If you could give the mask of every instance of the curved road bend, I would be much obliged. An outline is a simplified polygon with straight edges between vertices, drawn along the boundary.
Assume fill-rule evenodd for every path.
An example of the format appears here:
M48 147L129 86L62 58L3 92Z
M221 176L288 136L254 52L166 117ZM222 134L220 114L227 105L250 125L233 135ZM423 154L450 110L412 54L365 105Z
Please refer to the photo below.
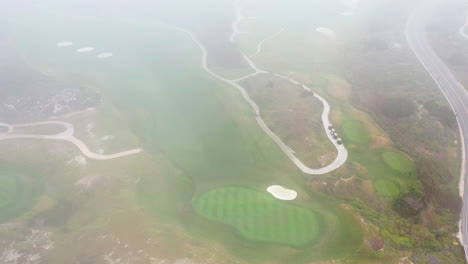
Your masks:
M288 146L275 134L274 134L264 122L261 115L257 115L256 118L257 122L269 137L272 138L293 163L305 174L316 175L328 173L339 168L347 161L348 153L344 145L337 143L328 131L328 127L330 124L329 118L330 106L326 100L314 92L313 96L317 98L323 104L323 110L321 118L326 135L337 150L337 156L333 162L321 168L313 169L307 166L299 159L295 156L295 152ZM258 107L252 99L251 100L244 88L240 86L237 82L244 80L261 73L271 74L289 81L294 84L302 86L302 88L310 92L313 92L309 87L287 76L270 72L257 67L255 63L251 58L261 53L264 42L272 39L276 37L284 31L283 27L279 31L267 37L259 42L257 46L257 50L252 56L247 56L243 51L239 49L244 59L255 72L246 76L233 80L227 82L238 88L257 113L258 113ZM234 7L237 17L232 26L233 30L229 39L234 45L237 34L242 31L238 27L240 22L246 18L241 15L242 11L239 1L236 1ZM204 55L206 61L206 52Z
M113 154L107 155L95 153L90 150L85 143L80 140L74 136L74 128L72 124L66 122L60 121L45 121L43 122L39 122L24 124L10 124L0 123L0 126L7 127L8 131L0 135L0 140L17 139L41 139L58 140L62 140L70 142L74 144L81 152L85 156L91 159L98 160L108 160L122 157L138 153L142 151L142 149L136 149L125 151L120 152ZM63 126L65 131L55 134L48 135L38 134L17 134L13 133L15 128L28 127L32 127L42 125L51 125L51 124Z
M316 175L326 174L339 168L346 162L348 155L346 148L342 144L338 144L328 132L330 106L326 100L314 93L314 96L320 100L324 107L322 114L322 121L325 132L330 140L337 150L338 154L334 161L324 167L315 169L309 167L294 155L294 151L281 140L266 124L261 116L256 114L255 119L264 132L272 139L295 165L305 174ZM254 63L246 54L241 51L241 54L248 64L255 72L234 80L227 79L217 74L210 69L207 64L208 51L205 46L201 43L193 32L179 27L165 24L160 24L166 26L171 27L188 35L193 42L198 46L202 53L201 62L201 66L208 74L217 79L237 88L243 97L251 106L255 113L259 113L260 111L259 107L251 98L245 89L237 82L261 73L268 74L272 73L259 69ZM233 26L234 32L229 39L235 39L237 30L238 19L236 19ZM286 76L275 74L276 76L287 79L296 84L300 84L300 83ZM311 91L311 89L302 84L303 89Z
M465 21L464 25L460 27L459 32L460 35L466 39L468 39L468 32L467 34L468 26L468 11L467 11L465 19Z
M460 184L460 189L463 189L463 202L460 226L462 236L461 241L465 249L465 256L468 260L468 201L467 203L468 195L468 174L466 170L466 159L468 156L468 149L466 145L468 138L468 94L462 85L458 81L446 65L437 55L431 47L427 40L425 33L426 25L434 5L434 1L428 3L426 2L412 14L407 23L406 30L406 37L413 51L421 63L426 69L446 97L457 117L458 122L461 135L462 155L462 165L460 182L465 184Z

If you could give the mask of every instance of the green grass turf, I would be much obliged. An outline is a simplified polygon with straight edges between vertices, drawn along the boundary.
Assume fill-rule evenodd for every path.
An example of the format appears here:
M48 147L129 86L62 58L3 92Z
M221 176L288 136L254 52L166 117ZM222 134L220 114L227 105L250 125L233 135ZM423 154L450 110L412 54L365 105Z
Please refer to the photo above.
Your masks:
M349 149L349 159L366 167L369 176L373 179L376 190L380 195L387 197L395 197L411 188L420 184L417 178L412 164L406 164L406 170L398 170L391 167L384 161L383 157L385 153L395 153L386 149L368 150L365 148L354 147ZM405 163L410 160L400 154L396 153L396 154L401 155L402 158L406 159ZM413 168L410 171L409 168Z
M401 188L400 184L396 181L391 179L380 179L376 181L375 185L377 192L386 197L390 197L392 198L397 197L399 196L401 192Z
M355 120L348 120L343 123L343 127L344 138L348 141L359 144L367 144L370 140L371 139L369 134L365 126L361 121Z
M412 161L408 158L402 154L395 152L387 151L389 152L386 152L382 153L382 157L385 163L386 164L393 169L399 172L404 173L410 172L414 170L414 165Z
M191 206L192 196L223 186L239 185L257 187L269 182L286 182L303 185L301 174L266 134L258 127L253 112L235 88L215 80L207 75L200 67L200 51L186 35L171 29L145 25L114 22L105 25L103 21L80 21L79 28L68 37L69 27L61 27L59 23L46 23L47 32L32 32L24 35L24 41L19 41L26 58L38 67L66 68L67 73L75 71L80 75L63 75L64 79L80 83L87 82L94 83L105 95L109 103L115 106L124 122L140 140L140 144L148 159L137 162L128 169L128 174L141 176L138 192L138 201L155 217L180 227L202 244L222 243L228 251L250 263L260 260L268 261L289 258L284 263L308 263L312 259L332 259L347 256L354 253L362 242L362 230L351 214L346 213L327 197L314 197L306 201L295 201L298 205L312 209L327 227L321 231L326 238L293 253L283 240L292 233L300 239L301 234L294 232L286 233L287 228L281 229L276 233L267 234L261 229L279 225L288 226L294 221L290 216L281 219L278 224L275 219L268 219L258 232L268 239L278 243L248 240L234 232L230 225L209 220L196 214ZM78 54L68 49L57 49L54 45L59 34L64 39L73 39L75 43L92 42L97 47L113 47L114 57L104 60L97 60L92 56ZM244 214L248 215L256 212L255 204L245 205ZM37 46L30 47L27 40L39 35ZM225 204L230 208L238 208L232 199ZM255 232L247 226L240 226L247 232ZM292 206L284 208L293 211L302 209ZM277 206L270 206L263 209L273 211ZM119 30L115 32L108 28L116 28L117 23ZM135 46L139 49L127 48ZM23 31L30 31L29 27Z
M42 191L42 183L39 177L35 177L30 171L11 165L0 164L0 222L4 222L10 220L23 214L33 207Z
M1 173L0 176L0 208L3 208L11 204L16 198L18 194L19 188L17 178L15 178L12 174L8 173Z
M321 226L318 216L310 210L303 208L291 205L287 202L279 200L258 191L240 187L230 187L217 189L203 193L195 201L194 206L196 212L200 215L215 221L230 225L238 230L241 235L250 240L284 244L295 246L300 246L314 241L318 236Z

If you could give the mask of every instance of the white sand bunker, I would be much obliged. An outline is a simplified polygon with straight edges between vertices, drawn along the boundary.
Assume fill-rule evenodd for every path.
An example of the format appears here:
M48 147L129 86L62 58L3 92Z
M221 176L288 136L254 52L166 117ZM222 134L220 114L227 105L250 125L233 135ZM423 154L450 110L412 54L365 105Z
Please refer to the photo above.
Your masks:
M336 35L334 31L329 28L322 27L318 27L317 29L316 27L316 31L323 34L324 35L331 38L335 37L335 35Z
M92 47L84 47L76 50L78 51L76 52L82 53L87 52L89 52L95 49Z
M279 185L272 185L267 188L267 191L271 194L276 198L282 200L292 200L296 199L297 195L297 192L293 190L287 189Z
M101 53L96 56L98 58L105 58L112 57L113 55L112 53L108 52L103 52L105 53Z
M59 47L66 47L71 46L74 44L71 42L66 41L64 42L58 42L57 45Z

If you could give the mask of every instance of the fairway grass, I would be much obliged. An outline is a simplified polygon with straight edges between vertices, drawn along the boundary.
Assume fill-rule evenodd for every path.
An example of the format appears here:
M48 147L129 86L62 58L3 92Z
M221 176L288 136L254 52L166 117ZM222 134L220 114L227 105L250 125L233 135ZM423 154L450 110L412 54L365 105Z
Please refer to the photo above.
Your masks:
M212 79L200 67L200 51L184 34L165 27L118 24L124 31L104 36L81 30L74 31L74 39L85 39L99 47L109 46L112 50L118 51L118 55L109 60L96 60L94 56L71 56L66 52L58 54L54 46L53 54L44 52L50 43L46 36L57 38L44 32L34 32L42 37L44 50L27 46L30 42L21 42L29 60L38 62L39 68L44 60L53 65L67 65L67 70L80 72L85 80L94 83L95 74L99 74L98 86L118 112L112 113L123 119L122 123L129 127L145 151L125 172L138 178L137 201L142 207L142 212L154 216L156 229L167 230L164 225L173 226L183 237L172 244L175 251L182 250L183 246L212 248L212 245L221 245L232 255L249 263L271 262L290 263L309 263L313 260L322 260L344 258L355 253L362 244L363 238L361 226L351 213L345 211L331 198L315 194L307 194L294 201L281 201L262 190L271 184L280 183L303 193L305 182L302 175L272 140L267 137L259 127L249 106L235 88ZM107 28L101 21L88 21L90 28L103 30ZM258 187L258 191L245 188L225 188L225 186L247 186ZM47 31L59 27L60 23L51 23ZM233 190L224 197L219 190ZM174 239L177 235L171 232L167 238ZM142 46L137 50L127 48L130 46ZM131 42L120 42L123 36ZM160 239L159 231L153 235ZM196 245L190 243L196 239Z
M410 172L414 170L414 165L412 161L408 158L402 154L395 152L390 151L382 153L382 157L384 161L388 166L397 171L402 173L406 173Z
M377 192L386 197L394 198L399 196L401 192L401 188L400 184L396 181L391 179L381 179L376 181L375 185Z
M199 196L195 201L194 206L197 213L202 216L231 226L238 230L241 235L247 239L255 241L260 241L283 244L294 246L301 246L307 244L316 240L318 236L321 226L318 216L313 212L307 209L291 205L286 202L278 200L260 192L240 187L230 187L228 188L221 188L206 192Z
M3 173L1 174L0 175L0 208L3 208L10 205L14 201L18 194L19 188L17 180L13 175L7 173Z
M38 177L34 178L30 171L29 171L9 165L0 164L0 223L10 220L23 214L33 207L42 191L42 183Z
M366 144L370 142L370 136L365 126L361 121L355 120L348 120L343 123L343 130L345 139L346 139L354 143L362 144Z

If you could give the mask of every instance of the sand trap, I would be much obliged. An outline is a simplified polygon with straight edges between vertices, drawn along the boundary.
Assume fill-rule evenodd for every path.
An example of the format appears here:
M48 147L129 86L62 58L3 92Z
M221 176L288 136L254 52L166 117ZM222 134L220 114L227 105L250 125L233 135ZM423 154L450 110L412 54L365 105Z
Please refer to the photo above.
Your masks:
M292 200L296 199L297 195L297 192L293 190L287 189L279 185L272 185L267 188L267 191L271 194L276 198L282 200Z
M58 41L57 46L62 47L66 47L71 46L74 44L71 42L59 42Z
M105 53L101 53L96 56L98 58L105 58L112 57L113 55L112 53L108 52L103 52Z
M323 27L319 27L315 29L317 30L316 31L323 34L324 35L328 37L335 37L335 32L332 30L328 28Z
M87 52L89 52L95 49L92 47L84 47L76 50L78 51L76 52L82 53Z
M343 16L354 16L354 12L350 12L348 11L346 12L341 12L340 14Z

